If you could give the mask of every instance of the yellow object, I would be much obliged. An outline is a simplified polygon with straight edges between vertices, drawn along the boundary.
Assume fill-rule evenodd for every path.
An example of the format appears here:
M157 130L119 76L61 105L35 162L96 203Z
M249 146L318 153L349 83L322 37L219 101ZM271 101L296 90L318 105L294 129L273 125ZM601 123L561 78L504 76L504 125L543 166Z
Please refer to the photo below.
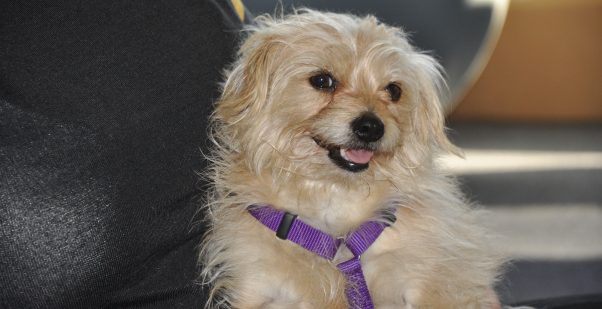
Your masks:
M241 22L244 21L245 13L244 5L241 0L230 0L235 11Z

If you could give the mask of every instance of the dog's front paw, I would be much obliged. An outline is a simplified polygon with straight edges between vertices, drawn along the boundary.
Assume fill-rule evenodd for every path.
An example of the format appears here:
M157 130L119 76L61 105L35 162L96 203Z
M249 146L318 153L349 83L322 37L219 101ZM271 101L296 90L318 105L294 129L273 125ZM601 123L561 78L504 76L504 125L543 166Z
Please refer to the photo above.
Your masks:
M347 309L347 304L343 302L336 304L318 304L308 301L295 301L280 299L274 299L272 298L258 303L242 305L238 306L234 306L231 308L244 309L320 309L324 308L335 309ZM399 306L395 307L389 307L399 309Z
M502 309L501 305L496 294L493 290L488 288L486 292L476 293L469 293L457 291L454 293L445 293L434 291L422 291L418 289L409 289L404 294L404 306L378 306L378 308L393 308L416 309Z

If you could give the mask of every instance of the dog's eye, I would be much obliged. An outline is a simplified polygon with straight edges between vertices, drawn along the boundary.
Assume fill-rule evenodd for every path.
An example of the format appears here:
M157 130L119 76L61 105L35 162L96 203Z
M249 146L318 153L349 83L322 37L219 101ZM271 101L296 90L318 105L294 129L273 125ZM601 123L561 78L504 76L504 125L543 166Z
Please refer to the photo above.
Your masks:
M326 73L320 73L309 78L309 81L312 86L316 89L320 90L333 91L336 87L336 82L332 76L330 74Z
M399 101L400 98L402 94L402 90L400 86L398 84L394 83L391 83L387 85L385 89L389 94L391 98L391 101L395 102Z

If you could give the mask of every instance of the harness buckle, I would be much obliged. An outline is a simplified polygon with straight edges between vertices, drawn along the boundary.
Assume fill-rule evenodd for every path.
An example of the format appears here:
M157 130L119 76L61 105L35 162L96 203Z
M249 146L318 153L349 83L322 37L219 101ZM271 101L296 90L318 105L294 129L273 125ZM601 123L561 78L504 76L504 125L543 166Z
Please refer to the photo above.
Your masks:
M292 225L297 216L297 215L288 212L284 212L283 218L282 219L276 231L276 236L282 240L286 240L287 238Z

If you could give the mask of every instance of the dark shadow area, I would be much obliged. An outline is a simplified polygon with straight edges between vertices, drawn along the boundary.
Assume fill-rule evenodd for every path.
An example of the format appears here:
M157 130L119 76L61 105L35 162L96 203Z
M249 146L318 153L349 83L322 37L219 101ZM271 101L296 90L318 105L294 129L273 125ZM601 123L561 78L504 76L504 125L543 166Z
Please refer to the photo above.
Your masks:
M594 294L592 295L586 295L572 296L532 301L522 304L524 307L525 305L540 309L598 309L602 308L602 294Z
M560 204L599 204L602 200L602 168L593 170L562 170L482 174L462 175L458 177L463 190L469 198L487 206L504 205L502 206L514 205L521 206L527 204L539 205Z
M524 304L535 299L547 299L572 296L571 297L590 295L602 293L602 259L597 260L579 261L544 261L540 260L528 261L516 261L510 266L504 279L499 285L497 290L501 298L505 304Z

